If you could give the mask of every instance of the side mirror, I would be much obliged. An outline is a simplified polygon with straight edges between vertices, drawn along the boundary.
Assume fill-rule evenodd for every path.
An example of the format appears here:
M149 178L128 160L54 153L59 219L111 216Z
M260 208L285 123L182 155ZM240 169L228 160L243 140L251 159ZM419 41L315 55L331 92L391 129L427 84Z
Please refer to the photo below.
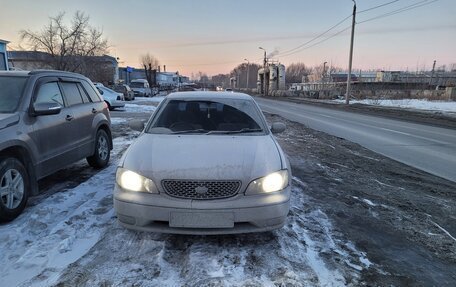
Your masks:
M53 102L48 102L44 103L34 103L33 106L33 115L37 116L46 115L53 115L58 114L60 113L62 108L60 104Z
M130 121L129 122L129 127L134 130L142 132L144 129L145 125L145 121L143 120L132 120Z
M273 134L277 134L282 132L286 129L286 125L284 123L280 122L276 122L274 123L273 123L271 127L271 131Z

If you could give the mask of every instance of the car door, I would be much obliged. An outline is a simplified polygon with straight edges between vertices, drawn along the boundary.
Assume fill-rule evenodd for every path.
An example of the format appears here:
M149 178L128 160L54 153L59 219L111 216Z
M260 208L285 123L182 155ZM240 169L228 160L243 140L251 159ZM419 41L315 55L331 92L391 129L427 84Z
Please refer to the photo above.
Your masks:
M76 160L87 156L93 153L92 147L93 139L93 134L92 125L97 111L93 106L88 96L85 92L80 82L72 79L63 79L60 83L63 93L66 102L73 115L73 118L71 122L71 127L73 131L74 143L73 147L75 156L79 157Z
M58 103L62 108L61 113L54 115L43 115L31 117L32 132L30 134L31 139L34 141L38 149L38 172L37 176L40 177L47 175L61 168L69 163L69 159L66 156L71 149L73 138L71 127L71 121L73 117L72 111L66 105L59 86L57 78L51 77L46 77L40 79L36 84L33 95L32 103Z

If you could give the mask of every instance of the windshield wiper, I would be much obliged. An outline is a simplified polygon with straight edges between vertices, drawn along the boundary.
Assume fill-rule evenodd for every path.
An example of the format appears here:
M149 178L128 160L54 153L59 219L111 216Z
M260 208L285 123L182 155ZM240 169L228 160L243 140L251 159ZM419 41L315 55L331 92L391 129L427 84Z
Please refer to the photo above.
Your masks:
M208 130L200 129L193 129L195 130L191 130L177 131L170 133L173 134L182 134L199 133L206 133L207 131Z
M209 131L207 134L207 135L212 134L233 134L248 133L259 132L263 132L263 129L258 129L242 128L244 129L233 131L219 131L213 130L215 131Z

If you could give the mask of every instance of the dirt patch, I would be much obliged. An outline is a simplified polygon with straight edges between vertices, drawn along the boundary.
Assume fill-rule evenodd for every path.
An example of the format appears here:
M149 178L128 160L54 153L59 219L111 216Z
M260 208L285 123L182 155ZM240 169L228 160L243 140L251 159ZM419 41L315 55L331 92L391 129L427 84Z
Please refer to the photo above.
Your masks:
M308 187L305 191L309 198L325 212L338 230L360 250L366 252L369 260L380 267L385 273L371 269L363 272L362 280L369 284L385 286L396 285L421 285L450 286L456 281L456 241L453 237L456 233L456 184L418 170L377 154L358 145L339 138L306 128L301 124L289 121L275 115L266 115L269 122L278 120L287 123L287 130L276 137L290 159L294 176L300 179Z

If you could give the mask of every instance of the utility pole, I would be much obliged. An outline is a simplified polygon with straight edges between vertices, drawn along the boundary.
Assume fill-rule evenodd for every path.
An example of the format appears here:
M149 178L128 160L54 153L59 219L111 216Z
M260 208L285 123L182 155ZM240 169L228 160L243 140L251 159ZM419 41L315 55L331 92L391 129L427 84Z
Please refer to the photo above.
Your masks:
M322 80L323 84L324 83L326 79L325 80L326 76L326 66L327 62L325 61L323 64Z
M266 76L267 58L267 54L265 49L261 47L259 47L259 49L264 50L264 54L263 69L263 94L264 96L268 96L268 92L269 86L268 88L269 82L270 81L266 81ZM269 73L268 74L269 76Z
M326 66L327 62L325 61L323 64L322 80L323 86L323 92L326 96L326 81L325 77L326 73Z
M347 85L345 102L348 106L349 103L351 86L351 81L352 65L353 51L354 35L355 27L356 21L355 23L356 11L356 4L355 0L352 0L354 4L353 9L352 23L351 36L350 52L349 57L349 69L347 79Z
M244 59L244 61L247 61L247 78L246 87L248 90L249 86L249 77L250 63L248 59Z
M432 81L434 76L436 63L436 60L434 60L433 65L432 71L429 83L429 87L430 86L432 85Z

